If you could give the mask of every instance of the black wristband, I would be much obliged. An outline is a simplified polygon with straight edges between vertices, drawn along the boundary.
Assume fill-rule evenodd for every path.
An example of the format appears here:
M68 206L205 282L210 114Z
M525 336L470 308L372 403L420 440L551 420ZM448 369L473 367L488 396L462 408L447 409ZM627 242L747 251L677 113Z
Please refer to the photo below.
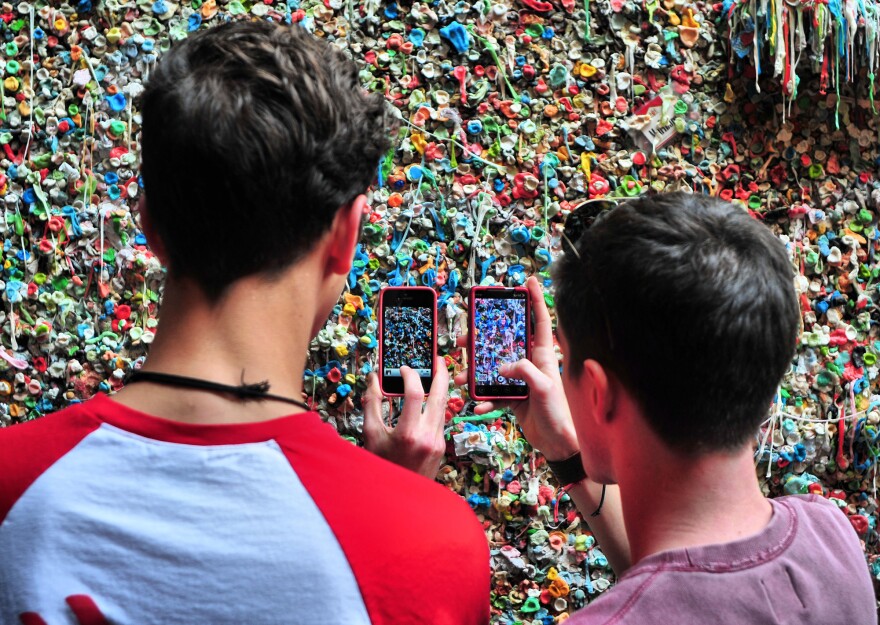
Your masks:
M567 486L581 481L587 477L587 476L582 464L580 451L563 460L557 461L553 461L547 460L547 464L550 468L559 482L561 486Z
M603 483L600 500L598 506L594 512L590 514L590 517L598 517L600 514L604 503L606 492L607 485Z

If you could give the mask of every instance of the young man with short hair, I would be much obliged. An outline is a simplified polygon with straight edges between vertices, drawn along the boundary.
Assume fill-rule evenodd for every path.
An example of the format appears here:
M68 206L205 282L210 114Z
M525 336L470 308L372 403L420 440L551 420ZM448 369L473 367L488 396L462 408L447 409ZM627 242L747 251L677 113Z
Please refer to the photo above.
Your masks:
M159 330L145 366L114 398L100 396L40 420L0 430L0 623L34 625L70 623L160 624L480 624L488 620L489 564L487 542L479 524L463 500L436 483L347 443L302 402L302 379L308 344L333 309L350 268L366 203L364 193L390 141L382 96L368 96L358 83L356 66L339 51L300 28L243 20L195 34L164 55L143 96L143 173L146 196L140 217L153 249L169 266ZM372 397L365 431L368 449L433 478L445 448L442 431L448 381L445 364L438 359L436 380L423 412L421 383L413 370L403 370L408 400L395 430L383 425L379 399ZM455 597L445 591L455 579Z
M793 270L784 248L768 229L735 205L708 197L669 193L632 200L599 215L591 227L583 228L597 215L571 213L555 275L559 344L565 360L561 376L553 342L551 322L537 279L528 281L536 316L533 358L502 368L501 375L524 379L530 384L530 400L511 405L529 441L543 452L587 520L620 577L615 587L566 621L573 624L657 625L702 623L832 625L876 625L876 602L859 540L844 514L825 499L811 495L766 500L760 489L754 466L753 443L782 377L791 365L799 329L800 313L793 287Z

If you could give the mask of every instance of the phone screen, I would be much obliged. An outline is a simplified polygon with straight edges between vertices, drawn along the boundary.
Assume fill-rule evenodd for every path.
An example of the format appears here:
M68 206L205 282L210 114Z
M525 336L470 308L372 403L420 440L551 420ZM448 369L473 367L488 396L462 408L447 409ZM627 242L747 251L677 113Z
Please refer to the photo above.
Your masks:
M525 381L507 378L498 373L501 366L527 357L529 313L527 292L520 290L500 290L476 291L473 307L473 362L474 370L473 377L477 397L523 397L529 393Z
M411 368L420 376L425 392L429 390L433 374L435 319L436 311L435 296L432 289L408 288L388 289L383 293L382 304L382 348L381 369L382 387L385 392L391 394L403 394L403 384L401 367L407 366Z

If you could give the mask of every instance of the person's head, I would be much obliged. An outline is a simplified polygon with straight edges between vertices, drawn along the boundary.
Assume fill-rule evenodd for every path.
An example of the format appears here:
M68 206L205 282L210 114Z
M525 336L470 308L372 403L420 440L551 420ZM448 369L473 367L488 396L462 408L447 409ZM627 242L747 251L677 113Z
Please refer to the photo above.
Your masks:
M209 302L217 302L238 279L257 276L271 281L305 258L321 254L327 274L326 308L332 307L350 267L365 202L364 193L376 174L378 162L390 145L389 122L382 95L368 95L359 83L356 65L335 47L314 37L302 27L280 25L266 21L237 21L199 32L176 44L162 56L141 97L142 127L142 172L145 190L144 227L172 276L197 287Z
M564 355L563 381L574 416L587 471L598 480L615 481L614 465L628 454L637 454L622 427L640 426L673 455L741 451L750 444L793 357L799 326L799 308L793 286L793 271L783 244L765 227L735 205L710 197L675 193L634 199L604 213L575 241L570 241L556 267L555 280L559 333Z

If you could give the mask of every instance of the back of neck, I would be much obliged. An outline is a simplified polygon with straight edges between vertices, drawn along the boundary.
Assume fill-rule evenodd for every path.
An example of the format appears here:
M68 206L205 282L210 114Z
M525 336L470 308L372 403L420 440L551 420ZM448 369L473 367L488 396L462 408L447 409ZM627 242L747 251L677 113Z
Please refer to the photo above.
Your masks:
M243 296L233 291L214 305L193 291L192 285L169 281L164 294L158 330L144 370L175 374L238 386L243 381L250 383L268 380L272 394L301 399L302 379L314 312L306 303L276 292L283 289L257 288L255 284L241 290ZM198 423L227 423L265 420L303 410L294 406L270 400L242 401L227 395L192 389L162 387L140 382L124 389L113 398L118 402L154 415L174 420Z
M762 494L756 476L750 447L731 453L719 453L687 458L664 449L633 463L619 474L624 517L634 564L646 557L663 551L731 542L759 533L766 527L772 516L772 507Z

